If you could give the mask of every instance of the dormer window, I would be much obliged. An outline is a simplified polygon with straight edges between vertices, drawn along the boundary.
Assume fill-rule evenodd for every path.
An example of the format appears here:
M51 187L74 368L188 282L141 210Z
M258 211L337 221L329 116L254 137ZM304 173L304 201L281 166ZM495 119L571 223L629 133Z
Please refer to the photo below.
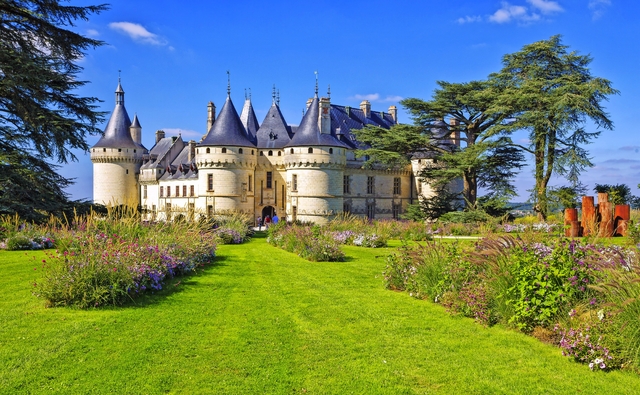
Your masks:
M224 153L228 152L227 151L227 149L226 148L222 148L221 152Z
M238 154L243 154L243 149L241 148L239 148L238 152L240 153Z
M311 147L308 148L308 153L311 154L313 153L313 148Z
M206 153L209 154L210 152L210 148L206 148Z
M268 151L268 156L273 156L273 151L269 150L271 151Z

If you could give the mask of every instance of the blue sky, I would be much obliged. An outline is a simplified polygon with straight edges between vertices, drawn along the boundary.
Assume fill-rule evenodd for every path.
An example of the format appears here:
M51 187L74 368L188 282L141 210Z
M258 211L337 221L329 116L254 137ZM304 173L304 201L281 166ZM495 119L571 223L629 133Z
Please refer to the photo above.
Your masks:
M640 100L640 89L637 73L640 54L639 14L640 2L616 0L528 0L382 1L375 0L342 2L318 0L313 2L203 1L181 2L163 0L111 1L111 9L76 25L77 31L106 42L105 46L89 51L81 63L84 70L80 77L91 82L78 91L81 95L99 97L103 111L113 110L119 69L125 93L125 105L131 117L137 113L143 128L143 145L152 148L155 130L162 129L169 134L181 133L184 138L198 140L205 132L208 102L213 100L219 111L226 97L228 69L231 76L231 97L239 111L249 90L260 123L270 107L274 83L280 93L280 107L289 124L299 124L306 100L313 95L316 70L319 76L320 94L324 93L330 83L332 103L356 106L364 99L370 99L373 111L385 111L404 97L430 99L437 81L462 82L483 79L500 69L502 56L520 50L524 45L560 34L570 49L592 56L592 75L609 79L621 93L604 104L614 123L614 131L605 131L589 148L595 167L586 170L580 179L592 189L595 183L627 183L637 195L640 178L640 140L637 133L636 115ZM79 162L63 166L60 173L77 181L68 191L74 199L92 198L92 169L89 155L78 152ZM525 201L533 182L531 167L523 168L516 181L520 200ZM411 122L406 113L400 108L400 122ZM89 137L92 146L99 137ZM516 140L526 139L526 135L517 135Z

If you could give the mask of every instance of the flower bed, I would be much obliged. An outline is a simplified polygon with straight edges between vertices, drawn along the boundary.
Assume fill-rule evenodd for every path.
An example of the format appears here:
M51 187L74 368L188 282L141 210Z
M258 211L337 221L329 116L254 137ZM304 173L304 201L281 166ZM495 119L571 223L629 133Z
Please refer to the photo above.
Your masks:
M590 366L594 371L629 366L639 367L640 345L640 324L637 319L640 314L640 277L638 255L635 251L615 246L605 247L561 239L542 243L506 237L482 240L473 251L462 251L459 246L433 243L425 246L404 246L388 259L385 278L388 289L406 290L414 297L433 300L446 306L449 311L473 318L482 324L491 325L499 322L553 342L562 348L564 354Z

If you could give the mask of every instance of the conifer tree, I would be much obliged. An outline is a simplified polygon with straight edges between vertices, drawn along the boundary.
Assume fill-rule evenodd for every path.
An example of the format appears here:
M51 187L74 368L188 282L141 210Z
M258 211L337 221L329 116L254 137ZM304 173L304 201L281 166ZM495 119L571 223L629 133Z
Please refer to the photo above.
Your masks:
M17 213L29 219L37 219L49 213L57 212L69 204L68 197L63 188L71 182L56 174L57 165L49 162L65 163L76 160L72 149L89 150L86 136L100 133L96 126L102 119L103 114L96 111L98 98L77 96L76 90L87 83L76 78L82 69L77 63L88 49L103 45L101 41L85 37L71 30L77 20L87 20L89 16L107 9L107 5L85 6L68 6L54 0L0 0L0 165L3 171L0 175L0 213Z
M588 68L592 57L568 51L568 47L561 44L561 36L554 36L549 39L524 46L521 51L503 56L503 69L490 77L498 80L503 87L500 97L500 105L513 110L514 121L506 128L511 131L521 129L529 131L530 146L519 146L524 151L533 154L535 183L534 192L534 207L540 219L545 220L549 209L547 192L549 180L554 173L566 177L572 184L576 184L581 171L592 165L587 151L583 146L589 143L600 134L600 129L613 129L613 124L601 103L609 96L617 93L609 80L593 76ZM596 130L588 132L585 127L588 120L594 123Z

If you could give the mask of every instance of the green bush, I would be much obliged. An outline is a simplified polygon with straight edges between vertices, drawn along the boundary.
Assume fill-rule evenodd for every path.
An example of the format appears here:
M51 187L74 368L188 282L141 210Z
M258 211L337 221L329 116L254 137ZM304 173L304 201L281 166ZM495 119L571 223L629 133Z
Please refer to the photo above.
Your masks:
M17 234L13 236L8 238L6 242L6 246L7 250L30 250L34 249L32 241L30 238L23 234Z
M268 234L267 241L271 244L298 255L301 257L310 261L343 261L345 256L337 241L321 227L317 225L309 226L289 225L285 223L279 223L268 228Z

